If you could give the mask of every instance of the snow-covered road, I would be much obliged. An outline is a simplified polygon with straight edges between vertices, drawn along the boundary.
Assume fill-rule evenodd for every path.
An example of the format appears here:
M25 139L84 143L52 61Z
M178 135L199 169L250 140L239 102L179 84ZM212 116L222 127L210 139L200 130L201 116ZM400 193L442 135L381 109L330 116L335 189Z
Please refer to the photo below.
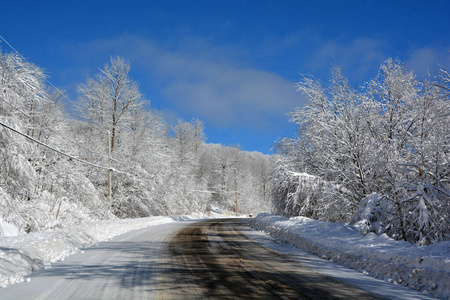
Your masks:
M68 257L65 261L53 264L51 268L40 270L32 273L27 282L8 286L0 290L0 299L146 299L151 298L158 286L158 280L162 271L163 255L167 245L175 232L190 222L176 222L133 231L116 237L109 241L100 243L96 246L86 249L80 253Z
M232 299L254 298L263 295L273 298L291 288L285 286L274 293L267 293L263 289L272 289L286 283L284 278L294 278L299 274L313 276L317 286L324 289L328 286L341 286L345 298L352 298L348 293L358 298L367 293L377 298L394 299L426 299L427 297L407 288L378 280L306 253L300 250L278 242L264 234L248 227L248 219L237 220L221 219L207 221L200 223L191 221L163 224L133 231L86 249L65 259L65 261L53 264L51 268L36 271L23 283L13 285L0 289L0 299L168 299L181 299L194 296L200 299L210 297ZM223 286L224 290L212 292L216 286ZM252 294L248 295L242 294L248 287ZM225 267L225 273L223 277L219 269ZM300 287L295 282L292 292ZM226 282L223 280L231 280L232 285ZM284 270L277 267L284 264ZM323 299L325 293L318 296ZM208 290L204 287L215 287ZM218 253L218 257L211 256ZM242 285L242 289L235 284ZM262 279L262 283L256 281Z

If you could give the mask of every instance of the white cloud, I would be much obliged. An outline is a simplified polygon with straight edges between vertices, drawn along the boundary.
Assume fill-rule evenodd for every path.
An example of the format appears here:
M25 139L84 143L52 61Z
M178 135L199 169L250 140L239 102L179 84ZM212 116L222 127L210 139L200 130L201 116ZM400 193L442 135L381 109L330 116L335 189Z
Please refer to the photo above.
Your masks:
M242 65L238 58L238 50L231 47L217 47L209 45L206 41L195 39L187 39L172 49L165 48L151 40L136 36L122 36L112 39L93 42L88 47L91 51L103 53L112 49L132 62L132 70L137 69L140 74L145 73L152 82L141 82L141 87L145 84L156 84L167 101L171 101L171 106L177 111L192 115L207 122L208 126L212 125L223 127L243 127L254 130L260 130L279 126L277 118L284 118L285 114L297 107L305 104L302 96L295 92L294 83L288 81L276 74Z
M321 69L331 68L331 64L342 65L345 73L354 80L360 83L372 78L379 67L388 57L395 57L387 44L382 40L364 37L360 37L351 40L345 41L338 39L327 41L318 44L317 51L310 64L310 68ZM439 64L446 66L450 66L450 47L443 48L430 46L426 46L418 48L414 48L403 53L403 56L398 58L406 63L418 76L423 76L430 72L437 69Z
M282 116L299 104L300 96L295 93L293 84L274 74L259 70L231 68L223 65L210 64L209 66L202 66L198 69L193 69L192 73L187 72L177 77L166 87L165 94L181 109L191 112L200 112L205 120L212 122L223 127L229 124L237 124L260 128L276 125L270 123L273 118L278 115Z
M332 64L342 65L345 72L351 74L352 79L359 81L364 81L368 79L367 77L374 68L377 69L382 62L386 57L383 51L384 43L380 40L364 37L361 37L344 42L338 39L325 42L319 46L315 56L311 64L323 68L330 68Z
M413 50L409 56L408 61L409 66L417 75L421 76L425 76L429 73L431 73L439 68L438 64L439 64L448 68L450 65L450 48L443 50L439 50L435 48L429 47L421 47Z

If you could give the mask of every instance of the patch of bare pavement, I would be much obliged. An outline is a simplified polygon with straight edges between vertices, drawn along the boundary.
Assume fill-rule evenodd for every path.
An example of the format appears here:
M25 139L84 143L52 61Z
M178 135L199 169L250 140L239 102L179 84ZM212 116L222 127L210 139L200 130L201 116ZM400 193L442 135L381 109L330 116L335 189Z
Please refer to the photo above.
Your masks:
M365 291L343 283L321 274L302 264L294 261L283 255L267 248L251 240L237 229L237 225L242 225L242 219L224 219L206 221L190 224L179 231L168 244L168 250L164 258L165 269L161 276L155 299L380 299Z

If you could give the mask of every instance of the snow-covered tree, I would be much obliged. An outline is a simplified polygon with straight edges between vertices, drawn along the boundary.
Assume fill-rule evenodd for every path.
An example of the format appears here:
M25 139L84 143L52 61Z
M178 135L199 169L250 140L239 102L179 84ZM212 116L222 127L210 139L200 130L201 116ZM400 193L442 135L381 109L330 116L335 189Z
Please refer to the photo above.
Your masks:
M425 85L417 80L413 72L409 70L398 60L388 59L381 66L378 76L357 90L351 88L339 68L333 69L331 85L326 87L312 77L303 77L298 84L298 90L304 93L310 101L308 105L291 113L291 120L298 125L298 137L282 139L276 148L283 159L274 172L273 194L275 210L285 214L299 214L330 220L330 214L313 215L316 210L326 211L335 199L341 199L341 221L349 221L352 214L362 210L357 207L366 202L360 201L376 192L379 196L376 205L369 206L377 209L378 223L384 232L395 238L422 244L448 239L449 225L448 175L449 169L449 104L445 70L439 79ZM300 182L294 174L300 174L306 172L323 180L325 186L332 184L326 191L336 195L327 202L314 200L313 206L310 198L324 189L320 185L313 189L309 180ZM305 189L312 190L305 194Z
M69 118L64 112L61 100L66 97L62 92L48 88L45 84L45 75L41 69L29 63L19 55L0 53L0 149L0 220L17 228L17 232L31 232L98 219L143 217L151 215L184 214L209 211L214 201L214 194L221 191L234 195L239 195L243 211L256 212L268 207L263 192L267 187L266 170L270 168L268 156L249 153L220 145L206 145L203 122L195 119L190 122L181 121L171 130L158 111L144 110L143 99L136 83L129 77L130 65L121 58L111 59L110 64L105 66L96 77L87 79L79 88L81 94L79 107L83 120ZM111 142L113 167L117 171L112 174L113 205L109 202L108 146ZM231 201L220 203L225 208L230 208ZM107 131L112 134L107 141ZM230 161L229 152L234 154Z
M88 78L85 84L80 85L78 90L81 96L80 111L82 117L89 122L91 128L95 130L95 134L105 135L108 130L111 132L110 142L112 153L115 149L117 144L120 139L120 133L123 129L132 119L132 111L136 108L141 106L143 102L143 97L139 90L138 84L130 78L129 74L130 70L130 64L121 57L113 58L111 56L110 63L105 66L95 78Z
M180 162L182 165L189 161L194 162L197 160L198 152L201 144L205 142L204 128L203 124L199 119L194 119L190 122L185 122L181 120L178 120L178 124L173 128L175 145L174 145L177 150Z

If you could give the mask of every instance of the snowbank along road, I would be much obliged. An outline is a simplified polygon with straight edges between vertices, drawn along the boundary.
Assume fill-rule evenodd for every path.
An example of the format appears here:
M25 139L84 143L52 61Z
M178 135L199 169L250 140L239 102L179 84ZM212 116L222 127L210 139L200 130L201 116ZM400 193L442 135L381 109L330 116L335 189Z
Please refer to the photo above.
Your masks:
M366 284L365 290L346 283L341 279L320 274L304 263L277 249L290 246L277 244L274 248L266 246L276 243L263 234L249 229L246 219L218 219L199 222L183 222L161 225L134 231L85 250L81 253L71 256L63 262L55 264L50 268L34 272L28 282L10 286L0 290L0 299L250 299L369 299L392 298L392 294L380 294L375 287L385 285L382 281L373 280L372 284ZM422 295L413 292L401 287L396 287L398 298L405 299L423 299Z

